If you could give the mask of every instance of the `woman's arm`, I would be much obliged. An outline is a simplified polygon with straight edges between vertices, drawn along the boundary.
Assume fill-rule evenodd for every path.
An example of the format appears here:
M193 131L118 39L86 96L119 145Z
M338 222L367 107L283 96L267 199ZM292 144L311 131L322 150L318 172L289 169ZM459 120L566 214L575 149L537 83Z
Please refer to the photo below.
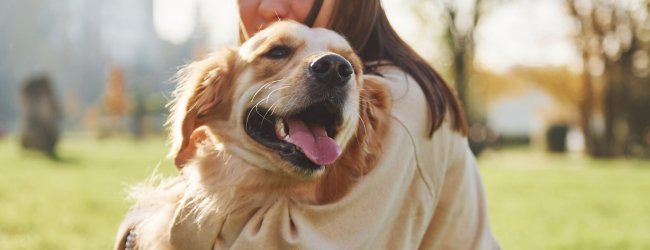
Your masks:
M426 249L499 249L498 244L491 233L486 206L485 194L475 158L468 146L467 137L452 129L447 116L442 126L434 133L432 138L428 137L429 120L425 97L420 88L411 77L396 67L385 67L381 72L388 81L393 97L393 116L408 131L415 148L418 168L425 182L429 185L434 206L433 215L420 247Z

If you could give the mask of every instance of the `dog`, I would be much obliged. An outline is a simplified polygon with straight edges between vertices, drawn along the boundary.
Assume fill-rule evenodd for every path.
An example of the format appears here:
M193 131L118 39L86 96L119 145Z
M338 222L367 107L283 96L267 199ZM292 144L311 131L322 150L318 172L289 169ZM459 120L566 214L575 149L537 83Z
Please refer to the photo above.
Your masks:
M319 205L335 202L345 196L359 180L372 171L382 152L381 140L389 133L391 98L383 78L364 74L362 62L344 38L332 31L320 28L311 28L292 21L280 21L259 32L237 48L221 50L200 61L189 64L178 72L178 85L171 103L168 125L170 131L171 149L170 154L181 175L166 179L155 185L148 183L135 187L130 195L136 202L118 232L115 249L187 249L187 240L180 229L190 227L205 231L214 226L213 222L229 215L249 213L265 205L284 199L292 202Z

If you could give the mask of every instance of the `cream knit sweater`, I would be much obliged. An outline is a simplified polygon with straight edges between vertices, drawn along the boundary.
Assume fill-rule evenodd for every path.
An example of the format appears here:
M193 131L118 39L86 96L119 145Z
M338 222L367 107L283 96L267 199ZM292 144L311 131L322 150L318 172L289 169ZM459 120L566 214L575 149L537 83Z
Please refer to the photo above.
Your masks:
M268 205L249 214L230 216L199 228L185 222L193 220L175 218L179 223L172 227L170 237L178 249L375 249L500 249L491 232L487 214L485 196L475 160L464 136L452 131L447 120L435 133L432 139L428 137L429 119L424 95L415 81L397 67L383 67L380 71L389 82L393 100L392 127L384 146L384 154L376 167L356 184L346 196L333 204L321 205L310 205L295 203L287 200ZM124 235L124 227L120 233Z

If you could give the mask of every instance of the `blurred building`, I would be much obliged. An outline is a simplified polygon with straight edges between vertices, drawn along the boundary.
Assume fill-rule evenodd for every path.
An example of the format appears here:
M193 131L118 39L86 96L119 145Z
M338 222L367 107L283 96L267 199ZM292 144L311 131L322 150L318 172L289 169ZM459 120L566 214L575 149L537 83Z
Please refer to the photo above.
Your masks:
M543 115L544 109L552 105L553 100L548 94L538 89L532 88L523 93L522 95L498 101L489 105L487 114L488 126L504 137L519 138L528 138L536 134L543 132L547 123Z

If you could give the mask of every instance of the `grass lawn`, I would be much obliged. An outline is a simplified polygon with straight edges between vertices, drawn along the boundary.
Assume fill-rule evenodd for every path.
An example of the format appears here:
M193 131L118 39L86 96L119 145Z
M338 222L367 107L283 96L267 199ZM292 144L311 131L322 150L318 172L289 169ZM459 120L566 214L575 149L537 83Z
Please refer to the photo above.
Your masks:
M150 139L139 142L123 139L116 139L101 141L76 138L68 138L59 145L61 160L54 162L36 153L24 152L17 147L17 141L13 138L5 138L0 143L0 245L0 249L111 249L118 224L128 208L124 191L127 185L146 178L160 164L160 169L173 174L171 162L165 159L165 139Z
M593 160L578 156L554 155L526 150L507 150L498 152L487 152L479 161L485 185L493 230L504 249L650 249L650 161L628 160Z
M505 249L650 249L650 161L598 161L569 156L556 156L528 150L487 151L479 160L486 188L493 231ZM128 207L124 191L126 186L145 179L158 165L162 173L175 174L170 161L164 159L166 145L163 139L152 138L138 142L125 139L114 139L99 141L81 138L66 138L59 147L61 160L53 162L38 154L20 151L14 138L0 139L0 230L0 249L111 249L117 226Z

